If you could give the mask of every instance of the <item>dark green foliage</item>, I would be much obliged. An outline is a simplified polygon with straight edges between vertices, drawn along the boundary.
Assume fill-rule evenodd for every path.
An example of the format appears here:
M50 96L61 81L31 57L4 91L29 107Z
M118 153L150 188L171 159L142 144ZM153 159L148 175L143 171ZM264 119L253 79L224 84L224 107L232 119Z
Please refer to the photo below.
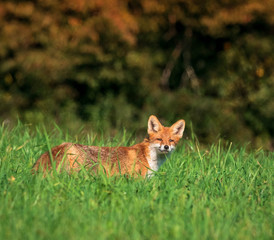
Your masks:
M161 1L143 0L139 1L103 0L67 0L57 1L38 1L1 1L0 9L0 120L16 121L18 115L23 121L34 123L53 120L71 129L77 130L81 125L89 123L95 132L98 125L107 131L111 129L115 131L123 126L132 129L145 129L147 117L151 114L155 114L168 123L183 117L189 126L191 122L200 140L204 143L214 141L220 137L242 143L249 141L254 146L273 150L274 93L273 0L230 1L190 1L186 0Z

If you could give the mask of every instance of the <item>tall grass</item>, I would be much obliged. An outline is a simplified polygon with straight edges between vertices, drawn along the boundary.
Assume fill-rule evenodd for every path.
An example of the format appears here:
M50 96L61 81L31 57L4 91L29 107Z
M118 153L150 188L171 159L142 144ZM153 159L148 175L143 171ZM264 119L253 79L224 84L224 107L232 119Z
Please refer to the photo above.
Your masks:
M92 134L85 136L80 134L73 137L63 131L57 126L49 132L42 128L31 129L27 126L19 123L15 128L9 129L3 125L0 130L0 239L101 239L271 239L273 228L273 216L271 212L273 205L272 179L273 167L273 153L260 150L247 151L246 148L220 143L201 149L196 141L183 140L181 145L155 176L149 180L127 178L123 176L106 177L105 175L92 176L84 172L72 175L64 173L49 175L44 178L42 174L31 175L31 167L38 157L49 148L64 141L69 141L92 145L128 145L134 142L131 137L124 132L113 138L99 139Z

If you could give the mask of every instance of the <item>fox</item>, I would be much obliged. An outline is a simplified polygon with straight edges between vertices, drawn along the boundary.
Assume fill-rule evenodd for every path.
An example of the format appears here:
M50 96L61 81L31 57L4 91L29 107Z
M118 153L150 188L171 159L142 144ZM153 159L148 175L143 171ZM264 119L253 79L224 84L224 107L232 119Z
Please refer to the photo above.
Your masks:
M108 176L117 174L126 175L137 175L150 178L158 171L161 166L175 149L177 144L182 137L185 127L185 121L182 119L177 121L170 127L164 127L155 115L151 115L148 120L148 126L147 131L148 135L142 142L129 147L120 146L116 147L109 147L91 146L68 142L66 142L54 147L49 151L42 154L35 163L32 168L33 173L40 171L46 172L51 170L54 168L59 171L78 172L83 168L94 173L98 173L98 171L103 170Z

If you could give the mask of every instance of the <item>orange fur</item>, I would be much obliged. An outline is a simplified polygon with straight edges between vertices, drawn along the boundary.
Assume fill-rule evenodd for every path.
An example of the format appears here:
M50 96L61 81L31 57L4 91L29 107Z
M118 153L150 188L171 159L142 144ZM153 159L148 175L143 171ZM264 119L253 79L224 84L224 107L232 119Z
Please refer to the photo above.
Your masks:
M104 147L92 146L70 143L63 143L60 145L53 147L50 152L43 153L33 166L34 173L40 169L44 171L50 170L54 167L61 170L65 170L69 172L73 171L77 172L84 168L92 172L96 172L103 170L107 175L120 174L140 175L144 177L151 171L157 171L162 162L166 159L166 155L171 152L181 137L183 132L185 123L184 120L180 120L170 127L164 127L155 116L150 116L148 123L148 131L149 137L142 142L130 147ZM168 152L167 146L170 148Z

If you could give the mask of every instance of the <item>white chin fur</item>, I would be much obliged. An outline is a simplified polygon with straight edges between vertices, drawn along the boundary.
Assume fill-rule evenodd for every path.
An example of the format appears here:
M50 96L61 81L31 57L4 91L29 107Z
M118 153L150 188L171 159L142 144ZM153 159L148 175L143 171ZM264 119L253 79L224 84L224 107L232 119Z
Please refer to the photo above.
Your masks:
M150 168L147 173L147 177L149 178L154 175L154 171L158 171L158 170L162 164L166 161L167 158L170 154L175 148L174 144L168 147L170 148L166 151L161 151L162 149L165 150L164 147L164 145L160 146L162 145L156 143L149 146L150 154L150 155L147 160L148 160L149 168Z
M157 144L153 144L151 147L156 149L157 153L160 154L167 154L173 151L174 149L175 151L175 146L171 145L172 146L168 146L170 147L166 150L164 147L164 145L162 145L155 143Z
M166 154L171 152L176 148L173 146L169 146L169 148L167 149L164 148L164 145L160 146L159 145L158 152L158 153L162 154Z
M159 149L158 148L158 152L157 150L158 154L167 154L171 151L168 150L165 150L163 151Z

